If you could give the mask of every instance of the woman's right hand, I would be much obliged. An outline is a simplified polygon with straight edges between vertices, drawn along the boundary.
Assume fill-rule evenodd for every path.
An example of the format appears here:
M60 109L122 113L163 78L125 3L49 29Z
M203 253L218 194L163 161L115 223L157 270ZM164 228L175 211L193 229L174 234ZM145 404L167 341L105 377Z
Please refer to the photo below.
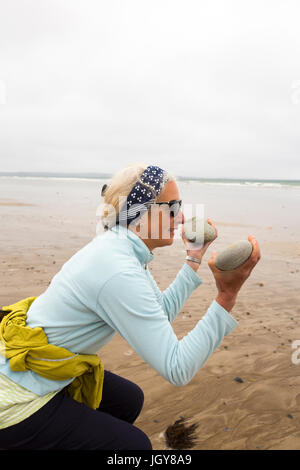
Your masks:
M257 240L252 235L248 235L248 239L254 248L249 259L239 267L232 271L224 271L220 270L216 267L214 261L218 252L214 252L208 264L214 276L218 293L216 301L228 311L234 306L238 292L246 280L250 275L252 270L260 259L261 255Z

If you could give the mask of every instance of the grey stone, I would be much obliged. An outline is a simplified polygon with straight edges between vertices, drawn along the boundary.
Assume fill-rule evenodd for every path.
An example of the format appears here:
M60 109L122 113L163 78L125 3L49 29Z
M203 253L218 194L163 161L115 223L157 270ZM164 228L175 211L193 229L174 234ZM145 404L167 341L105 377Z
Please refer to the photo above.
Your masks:
M239 383L243 383L245 381L243 379L239 377L235 377L234 380L235 381Z
M218 254L215 259L215 264L217 268L224 271L228 271L233 270L240 266L251 256L253 248L251 243L247 240L239 240L231 245L226 249Z
M198 243L203 245L203 240L204 238L204 243L212 241L216 238L216 233L214 228L209 224L207 220L204 220L198 217L193 217L184 222L184 230L185 234L189 241Z

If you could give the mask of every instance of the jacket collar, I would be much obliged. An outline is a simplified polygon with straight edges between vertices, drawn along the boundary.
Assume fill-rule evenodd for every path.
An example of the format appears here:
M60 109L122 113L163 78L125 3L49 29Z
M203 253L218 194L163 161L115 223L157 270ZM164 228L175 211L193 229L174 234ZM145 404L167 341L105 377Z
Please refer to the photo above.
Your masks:
M133 232L122 225L115 225L110 229L115 233L123 238L127 238L133 250L135 255L141 264L146 269L147 264L154 258L154 254L153 254L142 240Z

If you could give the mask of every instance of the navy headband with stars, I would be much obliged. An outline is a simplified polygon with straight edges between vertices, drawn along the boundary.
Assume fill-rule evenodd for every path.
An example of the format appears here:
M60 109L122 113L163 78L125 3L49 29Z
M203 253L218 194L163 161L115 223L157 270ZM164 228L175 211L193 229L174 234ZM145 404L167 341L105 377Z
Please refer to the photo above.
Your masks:
M150 205L154 202L156 198L159 194L164 184L167 180L166 174L164 170L157 166L149 165L144 171L139 180L133 187L128 195L125 203L121 209L117 217L116 224L128 225L133 221L137 222L148 209Z

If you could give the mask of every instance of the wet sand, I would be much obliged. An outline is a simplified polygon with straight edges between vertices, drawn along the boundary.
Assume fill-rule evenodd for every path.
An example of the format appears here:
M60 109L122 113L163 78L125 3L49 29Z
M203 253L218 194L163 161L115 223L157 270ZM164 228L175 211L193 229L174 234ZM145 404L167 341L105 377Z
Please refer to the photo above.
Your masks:
M207 264L212 252L226 247L230 242L253 234L260 244L262 258L241 290L232 314L240 324L221 344L187 386L176 388L160 376L135 353L124 339L117 335L99 353L106 369L135 382L143 389L145 397L144 407L135 424L149 436L154 449L165 449L164 430L181 416L188 417L198 424L196 449L300 449L300 364L292 363L293 342L300 339L300 235L282 226L240 223L211 217L219 231L218 239L211 245L198 272L204 282L193 293L173 323L173 328L179 339L183 338L196 324L203 315L216 295L214 279ZM10 304L24 297L41 294L47 287L51 279L71 256L95 236L95 207L90 203L97 189L79 206L71 198L58 204L56 198L47 204L44 199L34 201L18 194L0 195L1 242L0 299L1 306ZM154 250L154 259L148 266L162 291L172 282L184 262L185 252L182 241L177 239L172 246ZM243 382L236 381L239 376Z

